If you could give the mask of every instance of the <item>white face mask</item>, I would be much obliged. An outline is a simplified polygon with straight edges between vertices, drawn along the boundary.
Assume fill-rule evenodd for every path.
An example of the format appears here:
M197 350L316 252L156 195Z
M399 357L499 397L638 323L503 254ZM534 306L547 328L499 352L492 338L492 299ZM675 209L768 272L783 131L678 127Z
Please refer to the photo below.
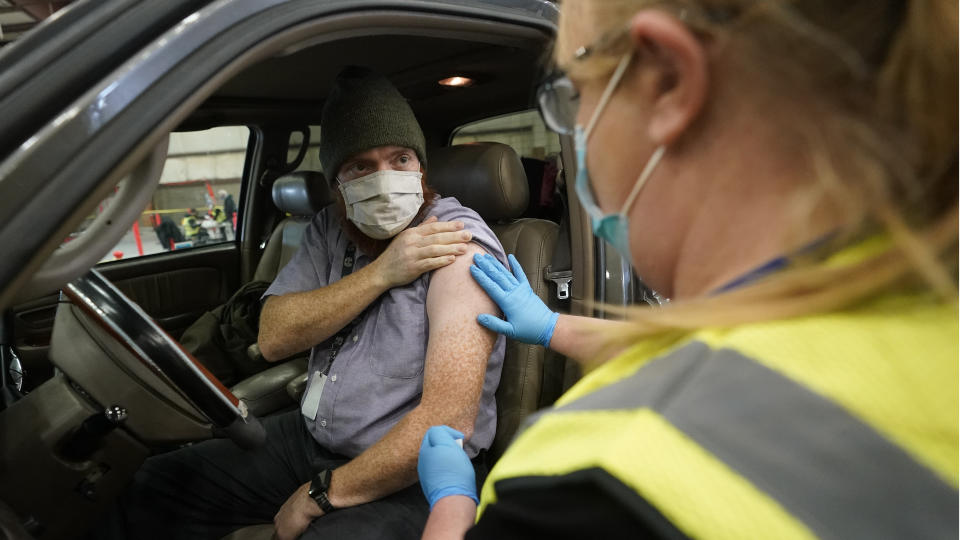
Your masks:
M346 216L364 234L375 239L386 239L394 236L405 228L415 217L424 201L421 182L422 173L413 171L402 171L384 170L340 184L339 189L344 199L346 210Z

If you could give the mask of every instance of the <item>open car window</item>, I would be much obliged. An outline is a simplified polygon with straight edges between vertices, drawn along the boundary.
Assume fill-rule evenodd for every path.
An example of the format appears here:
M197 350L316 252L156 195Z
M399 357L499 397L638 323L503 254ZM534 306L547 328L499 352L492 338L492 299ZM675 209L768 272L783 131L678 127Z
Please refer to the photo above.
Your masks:
M250 130L244 126L223 126L200 131L171 133L168 151L160 182L140 216L114 248L101 259L100 263L233 241L237 234L242 179ZM84 233L88 225L114 202L118 189L114 189L64 242L70 242Z

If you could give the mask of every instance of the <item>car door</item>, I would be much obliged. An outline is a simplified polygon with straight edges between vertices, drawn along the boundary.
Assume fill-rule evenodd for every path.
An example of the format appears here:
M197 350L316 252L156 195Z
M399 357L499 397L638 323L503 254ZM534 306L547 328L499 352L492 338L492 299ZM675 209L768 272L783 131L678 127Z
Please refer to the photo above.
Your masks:
M204 4L207 0L176 0L160 3L118 0L113 2L80 2L43 24L12 46L6 47L0 57L0 117L4 118L4 128L0 133L0 156L8 156L45 125L50 123L66 103L79 96L92 84L115 69L130 55ZM47 360L52 325L58 299L58 292L50 290L19 302L4 313L6 327L12 329L12 342L19 356L21 370L27 374L24 390L29 390L33 382L43 381L51 375L52 367ZM109 274L131 281L128 291L138 288L132 281L135 277L162 274L176 266L205 266L218 269L218 276L207 275L207 290L213 281L225 282L235 265L235 249L220 249L216 256L196 254L186 257L146 260L134 265L114 265L104 269ZM199 307L151 305L149 301L144 305L150 313L165 314L160 319L170 331L179 332L185 319L192 317Z
M223 213L227 196L232 207L237 199L243 202L245 165L256 131L244 126L221 126L195 132L173 133L160 183L137 221L97 265L97 269L137 303L176 339L203 313L223 303L240 284L240 249L242 212ZM19 356L25 391L53 375L47 357L58 300L57 291L50 292L15 306L8 312L13 328L13 344ZM203 235L192 239L184 236L184 224L190 219L207 226L194 228ZM109 195L81 225L81 229L114 201Z

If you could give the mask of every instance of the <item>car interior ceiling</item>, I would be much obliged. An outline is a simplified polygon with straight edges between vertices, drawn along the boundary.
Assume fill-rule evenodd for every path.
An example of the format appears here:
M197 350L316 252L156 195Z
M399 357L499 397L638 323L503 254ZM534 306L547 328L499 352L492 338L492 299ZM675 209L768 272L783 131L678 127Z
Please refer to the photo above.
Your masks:
M343 39L311 46L290 54L269 58L242 71L222 86L180 126L179 130L195 130L230 123L318 125L324 99L342 67L353 65L367 66L387 75L409 101L426 134L429 145L442 146L453 129L472 121L526 109L532 105L534 85L541 73L532 66L539 66L546 42L530 43L525 48L450 38L402 35L373 35ZM454 75L468 76L476 81L472 87L450 88L439 85L437 81Z

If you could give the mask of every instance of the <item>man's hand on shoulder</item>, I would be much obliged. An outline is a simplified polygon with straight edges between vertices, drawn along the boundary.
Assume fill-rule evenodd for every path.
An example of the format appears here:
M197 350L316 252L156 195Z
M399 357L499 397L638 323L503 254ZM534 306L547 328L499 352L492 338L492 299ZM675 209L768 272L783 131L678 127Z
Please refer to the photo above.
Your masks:
M388 247L372 264L387 289L408 284L424 273L449 265L459 256L467 252L467 244L472 238L472 233L463 230L464 224L458 221L442 222L432 215L418 226L404 230L393 239Z

